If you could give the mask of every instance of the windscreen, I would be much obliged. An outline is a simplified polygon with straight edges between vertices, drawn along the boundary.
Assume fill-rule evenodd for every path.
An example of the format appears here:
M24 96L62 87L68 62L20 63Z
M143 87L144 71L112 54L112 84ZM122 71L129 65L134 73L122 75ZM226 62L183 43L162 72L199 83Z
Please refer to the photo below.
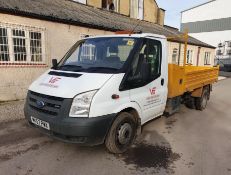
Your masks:
M63 70L69 71L88 72L112 72L112 73L121 69L128 58L137 42L137 38L111 37L105 37L101 38L90 38L76 43L63 59L58 66L58 69Z

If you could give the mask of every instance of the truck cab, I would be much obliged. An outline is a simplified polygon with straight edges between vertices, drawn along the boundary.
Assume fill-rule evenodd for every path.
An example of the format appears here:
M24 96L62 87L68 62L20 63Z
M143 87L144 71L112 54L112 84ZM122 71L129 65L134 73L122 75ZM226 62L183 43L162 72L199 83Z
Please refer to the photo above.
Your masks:
M167 42L166 37L153 34L125 34L119 35L91 37L78 41L66 54L59 63L54 62L53 67L47 71L36 80L32 84L29 88L24 111L26 118L30 125L39 128L39 130L61 141L86 145L96 145L104 143L110 152L117 153L123 153L132 144L137 134L140 130L141 125L163 114L165 110L168 93L168 73Z

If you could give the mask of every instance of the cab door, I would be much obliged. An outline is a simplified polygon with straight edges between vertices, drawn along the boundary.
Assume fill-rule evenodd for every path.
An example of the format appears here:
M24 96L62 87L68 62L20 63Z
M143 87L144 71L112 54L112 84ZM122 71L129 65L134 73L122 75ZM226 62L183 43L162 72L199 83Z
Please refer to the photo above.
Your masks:
M140 108L141 106L143 116L141 116L141 120L142 124L150 120L163 114L167 98L167 79L165 70L166 70L164 66L161 65L163 64L162 59L163 54L162 51L162 45L161 41L152 39L145 39L145 40L139 52L135 55L131 65L131 70L128 76L128 82L130 89L130 100L139 104Z

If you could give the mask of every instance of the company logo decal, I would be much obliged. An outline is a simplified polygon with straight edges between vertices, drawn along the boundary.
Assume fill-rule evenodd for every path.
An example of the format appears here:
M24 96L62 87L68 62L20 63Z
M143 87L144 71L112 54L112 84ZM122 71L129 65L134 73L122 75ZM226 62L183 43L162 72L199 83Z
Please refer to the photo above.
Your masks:
M144 104L144 110L147 110L154 107L158 105L160 105L161 101L160 95L156 93L158 92L157 91L156 87L151 88L149 89L150 95L148 95L147 99L146 97L146 102Z
M156 87L149 89L151 95L155 95L156 93Z
M49 83L53 84L60 80L62 78L56 77L51 77L51 80L50 78Z
M44 86L54 88L58 88L58 85L55 84L60 80L62 79L60 77L56 77L52 76L48 81L48 83L40 83L41 86Z

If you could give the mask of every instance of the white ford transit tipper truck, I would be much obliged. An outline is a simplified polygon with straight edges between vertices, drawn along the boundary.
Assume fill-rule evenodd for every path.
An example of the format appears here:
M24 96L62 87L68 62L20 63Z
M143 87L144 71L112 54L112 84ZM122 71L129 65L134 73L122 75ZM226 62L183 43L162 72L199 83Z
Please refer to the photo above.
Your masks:
M187 106L202 110L206 107L209 97L212 83L217 82L218 68L212 67L205 67L183 66L168 64L167 45L167 39L163 36L152 34L125 34L119 35L92 37L86 38L77 42L68 52L60 62L53 60L53 67L33 82L29 89L24 111L26 118L31 125L38 128L43 132L62 141L87 145L105 144L108 150L113 153L122 153L132 144L142 125L151 120L166 113L171 114L178 110L181 103L186 103Z

